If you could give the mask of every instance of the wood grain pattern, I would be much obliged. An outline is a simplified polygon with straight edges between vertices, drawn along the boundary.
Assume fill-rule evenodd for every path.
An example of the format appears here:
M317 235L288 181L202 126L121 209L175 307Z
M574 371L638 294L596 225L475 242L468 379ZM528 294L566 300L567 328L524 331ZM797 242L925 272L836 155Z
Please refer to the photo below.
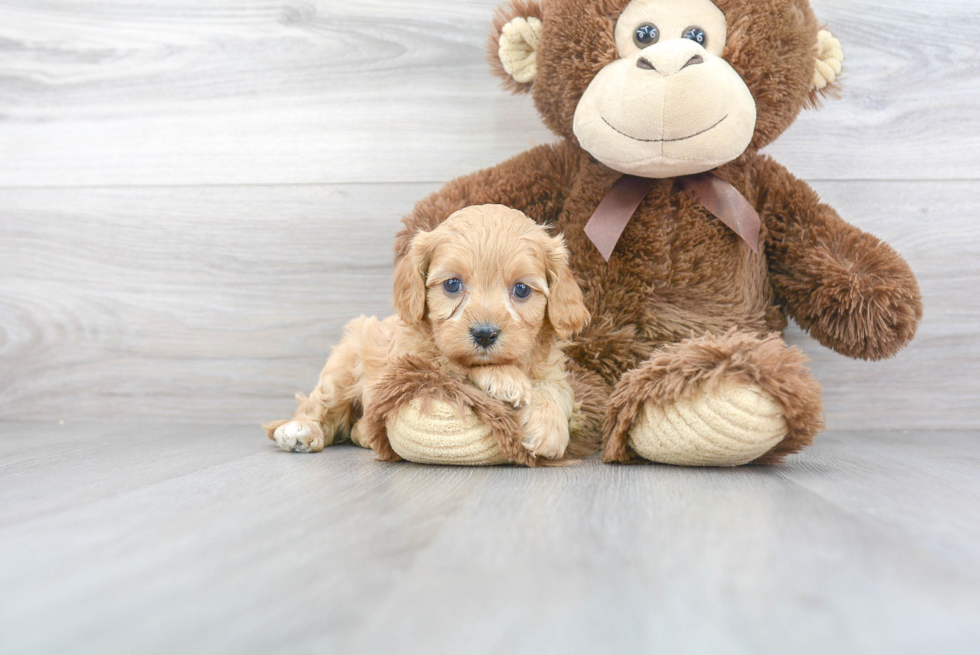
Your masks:
M0 424L0 497L5 519L0 526L0 626L4 653L145 653L392 652L413 653L668 652L705 653L973 653L980 644L980 555L973 546L980 535L980 442L973 433L838 433L825 436L790 465L769 469L709 470L651 466L619 467L589 461L564 469L430 467L377 462L369 451L341 445L314 456L280 453L257 429L176 424L169 427L119 422L97 425ZM26 440L37 447L10 459L10 445Z
M257 184L442 181L496 163L552 136L542 126L529 99L506 96L489 73L482 50L496 0L429 0L424 2L316 0L241 0L205 3L182 0L107 0L96 2L6 0L0 7L0 163L0 186ZM770 151L792 170L806 179L979 179L980 167L980 15L970 0L923 3L919 0L813 0L816 11L842 41L847 55L843 99L804 116Z
M312 387L331 345L339 339L343 324L359 314L389 314L391 244L401 216L435 185L331 186L20 190L0 194L0 371L0 418L40 420L132 416L208 422L254 422L287 416L293 409L292 393ZM815 374L825 387L829 427L841 429L980 429L980 344L975 334L980 312L980 227L974 219L974 183L825 182L816 187L844 216L895 245L908 258L922 285L928 311L914 345L892 360L880 363L852 361L828 351L794 329L789 337L812 357Z

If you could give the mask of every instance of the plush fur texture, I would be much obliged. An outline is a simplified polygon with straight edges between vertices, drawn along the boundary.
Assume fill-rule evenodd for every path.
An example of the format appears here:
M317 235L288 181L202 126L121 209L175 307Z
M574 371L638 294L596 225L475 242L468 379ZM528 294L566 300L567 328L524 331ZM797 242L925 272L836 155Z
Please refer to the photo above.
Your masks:
M517 211L501 206L474 206L458 212L433 229L415 234L409 252L395 270L393 300L399 315L382 320L362 317L351 322L325 365L318 384L309 397L302 396L293 420L265 425L268 435L285 450L314 453L344 438L375 449L382 459L398 459L386 435L386 419L414 397L445 400L487 423L506 460L527 466L586 451L594 444L595 417L603 411L600 403L583 390L583 401L576 402L560 345L582 328L589 318L580 290L570 272L564 241ZM491 327L495 334L492 342L479 344L473 329ZM590 445L569 447L570 437Z
M818 91L811 89L815 62L819 54L817 36L821 27L806 0L716 0L715 5L727 16L728 40L723 55L753 92L759 117L750 151L757 151L774 140L792 123L803 108L818 104L820 98L835 94L839 87L835 82ZM517 16L534 16L544 20L546 35L538 47L538 77L534 84L515 87L521 92L533 91L535 102L549 129L574 142L571 125L578 101L597 72L617 57L613 28L615 21L630 0L551 0L543 5L529 0L517 0L501 7L498 11L487 49L491 67L509 89L515 88L496 56L500 27Z
M577 104L572 131L579 144L597 160L622 173L649 178L662 178L703 173L743 154L755 134L756 104L751 92L736 70L722 56L725 48L727 28L724 14L709 0L632 0L616 21L614 31L617 57L596 75ZM636 26L656 24L659 37L645 48L635 42ZM681 37L692 24L698 25L702 42Z
M522 444L523 429L519 416L509 404L492 397L473 386L459 370L440 368L437 362L409 355L389 365L376 384L373 399L363 419L363 432L372 436L369 444L383 460L396 461L401 458L392 450L385 424L414 398L422 399L423 412L429 402L439 400L456 406L461 413L471 411L490 428L490 433L507 461L529 467L569 463L596 451L605 408L606 394L596 394L597 381L579 382L582 377L588 380L589 372L570 370L569 382L576 391L575 406L569 426L570 442L562 457L551 459L537 457Z
M725 382L755 384L775 399L782 409L788 428L786 438L756 462L765 464L774 463L812 443L814 437L823 427L820 386L810 377L804 354L798 348L788 348L776 334L761 338L753 334L734 330L720 336L709 335L665 346L639 367L625 373L610 399L605 423L603 462L626 462L634 457L627 443L627 432L646 401L665 406L687 398L703 390L716 390Z
M622 461L622 417L650 398L670 398L665 390L692 389L716 376L739 375L761 381L784 380L791 386L773 390L793 427L792 434L759 462L770 463L808 443L820 428L819 392L803 371L801 354L784 348L776 335L785 327L787 314L823 344L849 357L873 360L894 356L913 336L923 312L915 276L894 249L842 220L812 189L758 151L788 129L801 110L836 92L836 81L818 92L812 88L820 27L806 0L716 0L727 20L728 38L723 57L742 76L758 106L755 133L747 152L714 172L735 186L761 214L763 252L754 254L674 179L658 179L633 217L607 264L582 230L619 175L578 146L571 128L577 103L597 71L617 57L613 28L628 0L550 0L543 6L522 0L503 7L495 22L496 29L515 15L534 15L544 20L537 51L537 76L531 85L504 84L518 91L530 91L546 124L562 139L556 144L537 147L495 167L454 180L415 207L395 241L396 262L408 254L410 237L419 229L430 229L455 211L471 204L498 203L513 207L565 234L572 269L593 320L567 352L582 370L596 374L579 382L590 386L589 398L605 397L613 386L618 389L606 418L607 460ZM728 351L705 369L678 364L696 344L711 344L712 352Z
M364 418L365 433L371 435L369 444L379 455L380 459L391 461L400 459L389 443L386 427L388 417L394 416L413 398L423 399L423 412L433 400L440 400L456 406L460 412L472 411L490 428L492 437L497 443L504 458L511 462L527 466L537 466L538 459L523 447L521 441L522 429L512 407L469 384L460 370L452 368L446 370L439 367L438 363L415 356L407 356L390 363L375 385L375 396Z
M492 34L487 43L487 58L495 75L501 79L504 86L509 90L516 93L528 93L532 87L532 83L526 82L517 82L505 69L499 58L499 47L500 39L504 26L516 18L530 18L543 19L543 9L539 3L531 0L514 0L505 6L499 7L494 16L492 26Z

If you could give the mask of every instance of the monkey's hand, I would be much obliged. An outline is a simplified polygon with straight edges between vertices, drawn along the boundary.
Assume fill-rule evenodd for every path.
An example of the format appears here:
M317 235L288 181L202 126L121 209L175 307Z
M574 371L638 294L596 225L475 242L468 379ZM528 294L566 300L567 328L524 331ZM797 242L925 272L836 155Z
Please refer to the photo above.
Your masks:
M913 338L922 315L921 295L915 278L905 261L888 245L849 226L840 226L836 238L813 244L800 256L800 268L809 265L793 279L784 278L780 281L789 314L820 343L848 356L868 360L877 360L891 357Z
M913 338L922 315L921 293L914 275L905 260L892 248L877 238L844 221L833 208L820 202L818 195L806 184L792 176L782 167L766 157L760 157L753 163L759 186L763 191L758 208L766 229L766 252L772 285L780 304L787 314L821 344L849 357L878 361L893 356Z

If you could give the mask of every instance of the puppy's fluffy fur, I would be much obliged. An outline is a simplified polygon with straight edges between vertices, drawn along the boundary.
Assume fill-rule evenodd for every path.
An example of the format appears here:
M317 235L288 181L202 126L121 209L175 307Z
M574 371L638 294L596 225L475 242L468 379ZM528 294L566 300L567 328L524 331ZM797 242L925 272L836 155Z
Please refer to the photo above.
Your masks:
M395 270L393 302L398 314L383 320L361 317L348 324L345 336L330 356L310 397L298 396L299 404L293 419L265 425L269 437L286 451L315 452L346 439L366 447L375 445L377 435L362 433L364 423L358 420L371 405L374 388L388 365L410 355L438 363L441 369L463 371L470 382L490 396L516 408L523 429L522 444L534 456L552 460L564 456L575 397L566 379L561 341L583 328L589 318L580 290L568 268L568 254L561 236L553 237L523 213L496 204L461 209L431 232L419 232L413 239L410 251ZM481 345L473 331L481 326L496 333L492 343Z

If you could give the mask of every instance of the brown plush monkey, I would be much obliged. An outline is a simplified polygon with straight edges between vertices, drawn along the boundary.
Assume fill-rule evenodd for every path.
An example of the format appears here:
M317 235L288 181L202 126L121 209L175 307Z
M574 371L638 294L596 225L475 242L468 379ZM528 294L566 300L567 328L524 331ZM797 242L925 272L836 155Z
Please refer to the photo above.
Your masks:
M789 315L821 343L849 357L874 360L890 357L912 339L922 314L920 291L908 265L891 247L843 221L813 190L759 151L792 125L798 113L834 91L843 56L838 41L822 29L806 0L515 0L499 10L489 47L492 66L511 91L530 93L547 126L562 138L557 144L538 147L490 169L455 180L416 206L396 240L396 260L404 256L415 231L432 227L465 205L496 203L514 207L565 236L592 321L572 348L574 386L586 403L577 437L580 452L601 436L605 462L625 462L635 458L674 464L726 466L774 462L810 444L822 427L822 396L798 349L787 347L780 336Z
M810 444L822 427L820 387L808 373L802 352L785 344L780 336L789 315L821 343L849 357L874 360L890 357L913 338L922 313L920 290L907 264L891 247L843 221L813 190L759 151L789 127L802 109L817 106L822 96L835 91L843 57L839 43L818 22L806 0L515 0L499 9L489 47L491 65L511 91L531 94L545 122L562 140L531 150L497 166L453 181L416 206L396 240L396 260L404 256L412 233L430 228L466 204L498 203L514 207L564 233L592 321L572 348L574 387L586 401L576 445L583 451L601 435L605 462L624 462L636 458L675 464L724 466L773 462Z

